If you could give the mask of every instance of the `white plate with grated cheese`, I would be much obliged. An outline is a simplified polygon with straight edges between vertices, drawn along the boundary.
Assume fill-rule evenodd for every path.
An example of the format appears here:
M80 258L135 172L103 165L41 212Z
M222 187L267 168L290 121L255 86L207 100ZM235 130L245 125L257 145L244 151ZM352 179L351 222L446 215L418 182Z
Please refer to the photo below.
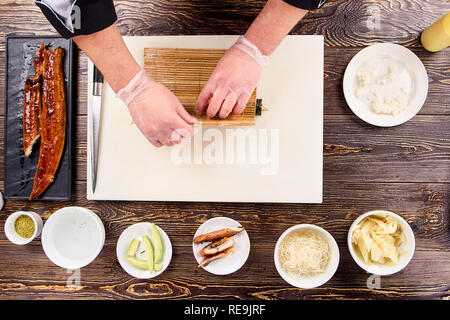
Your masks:
M420 59L410 50L400 45L389 43L382 43L370 46L357 53L351 60L346 69L343 82L344 96L353 113L366 122L377 126L388 127L399 125L409 120L419 112L425 101L428 93L428 78L426 70Z

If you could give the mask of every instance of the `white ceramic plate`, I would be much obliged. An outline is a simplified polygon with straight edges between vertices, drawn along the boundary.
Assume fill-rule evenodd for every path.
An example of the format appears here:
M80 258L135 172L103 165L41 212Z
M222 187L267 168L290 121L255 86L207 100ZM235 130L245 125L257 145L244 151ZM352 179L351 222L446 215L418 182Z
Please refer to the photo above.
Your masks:
M377 126L386 127L395 126L410 120L413 116L419 112L425 101L428 93L428 78L426 70L420 59L410 50L402 46L390 43L382 43L369 46L356 54L349 63L344 74L343 85L344 95L347 103L355 115L364 121ZM371 105L366 99L356 96L355 91L358 87L357 73L373 65L381 71L388 65L393 65L398 75L390 84L384 86L384 91L379 88L382 95L401 94L400 86L405 90L404 95L406 98L406 109L396 115L384 114L378 114L373 111Z
M413 231L407 222L401 217L399 215L389 211L381 210L374 210L360 215L352 224L348 232L347 243L350 253L357 264L363 269L369 273L379 275L388 275L396 273L406 267L413 257L415 249L415 239ZM405 251L407 253L400 256L398 264L394 266L381 265L373 264L369 266L365 264L364 260L356 253L351 240L353 231L358 224L365 218L376 213L380 213L389 215L395 218L400 225L405 236L406 240L399 248L401 251Z
M55 211L47 220L44 225L41 238L44 251L49 259L58 266L69 269L76 269L84 267L93 261L98 255L103 247L105 239L105 230L102 222L98 216L92 211L88 209L80 207L67 207Z
M156 277L164 271L170 263L172 256L172 247L170 239L163 229L161 229L157 224L156 226L160 233L163 244L163 255L162 260L158 263L163 265L162 269L158 271L154 271L151 273L147 270L142 270L131 265L126 258L126 252L133 238L141 239L141 246L136 256L139 259L146 260L145 253L143 253L142 240L142 236L146 235L152 240L152 224L147 222L140 222L142 223L137 223L130 226L123 231L118 240L116 248L116 255L121 266L127 273L136 278L143 279L148 279Z
M274 252L274 259L276 268L281 277L292 286L300 288L313 288L318 287L324 284L333 277L338 267L340 258L339 250L335 239L324 229L315 225L309 224L298 224L300 225L295 225L287 229L279 238L276 244ZM327 266L324 272L310 277L299 278L295 278L285 272L279 263L278 252L280 246L284 238L291 232L295 230L299 230L301 229L306 230L311 229L322 235L329 245L330 251L330 258Z
M218 275L223 275L230 274L240 269L245 263L249 255L250 249L250 240L245 229L232 237L235 237L236 242L230 254L224 258L214 261L213 261L203 268L210 273ZM198 228L194 236L194 238L199 235L221 229L231 227L238 227L242 225L231 218L223 217L217 217L206 221ZM193 253L198 263L200 263L203 259L203 257L197 253L204 247L211 243L209 242L198 244L193 244Z

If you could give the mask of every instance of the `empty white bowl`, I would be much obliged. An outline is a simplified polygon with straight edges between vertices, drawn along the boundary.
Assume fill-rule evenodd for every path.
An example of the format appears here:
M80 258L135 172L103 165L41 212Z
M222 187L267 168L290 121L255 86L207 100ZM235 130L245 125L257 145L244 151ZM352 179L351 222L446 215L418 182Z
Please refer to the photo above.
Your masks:
M98 255L103 247L105 239L105 230L102 222L98 216L92 211L88 209L80 207L66 207L56 211L49 217L44 226L42 234L42 243L44 251L49 259L58 266L69 269L76 269L84 267L93 261Z
M415 239L413 231L407 222L401 217L399 215L389 211L379 210L375 210L362 214L354 221L349 230L347 240L349 250L354 260L361 268L369 273L377 275L389 275L400 271L410 262L413 256L415 248ZM362 258L356 252L352 242L352 235L355 228L363 219L371 215L377 214L378 213L386 214L395 218L401 227L406 240L399 248L402 251L406 251L406 254L400 256L398 264L394 266L375 264L367 265Z
M339 264L340 255L337 244L334 238L324 229L315 225L309 224L300 224L288 228L279 238L276 244L274 255L274 259L276 268L281 277L292 286L300 288L313 288L318 287L326 283L335 273ZM286 273L282 268L279 262L278 255L279 247L285 237L290 233L296 230L300 230L301 229L312 229L322 235L329 245L330 251L330 258L327 266L324 272L310 277L299 278L295 278Z
M26 244L30 242L38 236L40 235L43 227L43 222L41 217L37 213L31 212L19 211L10 215L7 219L5 223L5 233L7 237L11 242L15 244L22 245ZM23 215L29 216L33 221L35 226L35 230L33 234L30 238L24 238L17 234L15 227L15 223L16 219Z

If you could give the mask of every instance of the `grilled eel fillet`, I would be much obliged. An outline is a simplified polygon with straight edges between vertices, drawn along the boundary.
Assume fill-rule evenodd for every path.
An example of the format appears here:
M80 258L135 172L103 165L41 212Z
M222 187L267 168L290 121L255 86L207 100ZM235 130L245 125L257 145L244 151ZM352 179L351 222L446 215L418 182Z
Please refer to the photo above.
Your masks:
M43 66L44 60L44 51L46 51L45 47L45 43L42 43L35 56L33 61L34 65L35 73L34 77L29 79L31 81L35 82L39 82L41 75L42 77L43 70L44 64Z
M39 119L41 108L41 86L39 82L43 70L42 66L43 62L43 56L45 48L45 44L42 44L34 57L34 64L35 74L33 78L27 79L24 88L23 118L23 147L25 156L30 156L33 146L40 136L40 126Z
M41 195L53 181L60 162L64 147L66 126L66 104L63 71L63 66L64 50L60 48L52 50L44 50L43 56L42 89L42 108L40 116L40 129L41 137L40 154L34 180L33 188L29 198L31 200L35 199Z
M39 139L40 135L40 131L39 118L41 106L41 101L40 84L31 82L27 80L25 84L24 90L25 94L24 96L23 113L23 143L24 153L27 158L31 154L34 143Z
M209 255L207 256L200 262L199 267L204 267L206 266L213 261L224 258L225 257L232 252L232 248L234 247L230 247L226 249L225 250L213 255Z
M234 246L236 240L232 237L226 237L221 239L220 239L213 242L208 245L199 251L199 254L203 256L215 255L216 254L226 250L227 249Z
M229 237L234 235L244 230L244 228L240 226L238 227L231 227L218 230L214 231L204 234L202 234L194 238L193 241L196 244L209 241L214 241L225 237Z

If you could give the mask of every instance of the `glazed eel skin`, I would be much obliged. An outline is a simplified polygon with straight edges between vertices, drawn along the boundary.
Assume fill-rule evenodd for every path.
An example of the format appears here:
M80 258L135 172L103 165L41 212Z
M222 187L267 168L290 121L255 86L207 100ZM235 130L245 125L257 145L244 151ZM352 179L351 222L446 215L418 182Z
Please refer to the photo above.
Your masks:
M40 131L39 118L41 106L41 102L40 83L34 83L27 80L25 84L24 93L23 118L23 147L25 156L30 156L33 146L40 136Z
M23 147L25 156L29 157L32 151L33 146L40 136L40 118L39 120L41 109L41 89L40 80L43 70L43 56L45 48L45 44L42 44L38 50L34 58L34 64L35 74L33 78L27 79L24 88L23 118Z
M64 51L61 47L53 50L43 50L43 56L42 89L42 107L40 115L40 126L41 142L39 159L34 180L33 188L29 198L31 200L35 199L41 195L53 181L61 159L64 147L66 127L66 104L63 69Z

